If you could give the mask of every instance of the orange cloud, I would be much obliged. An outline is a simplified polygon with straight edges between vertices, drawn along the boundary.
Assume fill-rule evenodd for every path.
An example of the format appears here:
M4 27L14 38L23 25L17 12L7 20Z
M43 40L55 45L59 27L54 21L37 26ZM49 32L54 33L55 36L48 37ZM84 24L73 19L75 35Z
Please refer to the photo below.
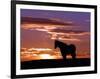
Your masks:
M53 25L41 24L22 24L22 26L21 27L25 29L33 30L42 31L48 33L50 37L48 38L55 39L63 40L72 41L76 41L77 42L82 41L78 38L76 37L80 36L78 37L83 36L81 37L88 35L90 35L90 32L81 31L75 30L64 30L64 27L66 26L59 26L55 25L57 26Z
M25 23L27 24L23 24L20 26L24 29L33 30L42 31L48 33L51 37L49 38L54 39L66 40L73 41L80 41L80 39L75 37L79 36L83 36L90 35L90 32L75 30L65 30L65 27L67 28L72 26L64 26L62 25L63 26L56 25L42 24L37 24L31 23L33 24L29 24Z
M81 41L80 37L89 36L90 34L90 32L83 31L73 30L69 30L59 29L55 28L57 29L53 29L47 32L50 34L51 34L51 39L57 39L62 40L73 41L77 41L77 42Z
M47 48L31 48L27 49L27 50L23 52L22 50L21 53L21 62L26 61L38 60L45 59L62 59L62 56L59 50L55 50ZM90 54L86 52L84 52L78 53L77 51L77 56L75 57L80 58L90 58ZM67 58L72 58L71 55L67 55ZM22 47L22 49L23 49L23 48Z

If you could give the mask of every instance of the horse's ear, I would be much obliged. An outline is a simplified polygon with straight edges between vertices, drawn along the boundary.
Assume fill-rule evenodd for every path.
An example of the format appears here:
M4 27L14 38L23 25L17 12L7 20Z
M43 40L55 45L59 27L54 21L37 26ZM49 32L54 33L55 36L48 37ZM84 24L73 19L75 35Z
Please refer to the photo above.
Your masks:
M70 44L72 46L76 46L74 44Z
M54 41L57 42L57 40Z
M56 48L57 44L57 40L55 40L55 44L54 48Z

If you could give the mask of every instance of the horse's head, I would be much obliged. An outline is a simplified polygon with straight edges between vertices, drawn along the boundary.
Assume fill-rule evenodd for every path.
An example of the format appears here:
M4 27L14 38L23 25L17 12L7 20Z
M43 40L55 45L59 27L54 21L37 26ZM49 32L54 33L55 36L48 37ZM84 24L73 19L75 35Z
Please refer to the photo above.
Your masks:
M56 40L55 41L55 50L58 46L59 48L59 45L60 41Z
M57 48L58 42L59 41L55 40L55 50Z
M55 50L57 47L62 48L64 45L64 47L68 45L62 42L57 40L55 40Z

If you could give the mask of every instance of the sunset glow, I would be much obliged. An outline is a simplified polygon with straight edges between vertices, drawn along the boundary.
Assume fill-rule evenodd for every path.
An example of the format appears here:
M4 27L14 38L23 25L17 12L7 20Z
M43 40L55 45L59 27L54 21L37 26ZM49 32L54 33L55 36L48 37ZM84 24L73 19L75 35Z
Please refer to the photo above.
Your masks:
M54 57L49 54L41 54L39 55L41 59L54 59Z
M22 52L21 53L21 61L28 61L37 60L50 59L62 59L62 56L60 51L58 50L59 51L55 50L54 50L47 48L33 48L27 49L23 48L21 49L26 49ZM81 53L77 53L77 57L75 58L90 58L90 54L86 52L83 52L83 54ZM69 59L73 58L70 56L72 55L70 55L65 56ZM31 50L30 51L30 49L31 49Z

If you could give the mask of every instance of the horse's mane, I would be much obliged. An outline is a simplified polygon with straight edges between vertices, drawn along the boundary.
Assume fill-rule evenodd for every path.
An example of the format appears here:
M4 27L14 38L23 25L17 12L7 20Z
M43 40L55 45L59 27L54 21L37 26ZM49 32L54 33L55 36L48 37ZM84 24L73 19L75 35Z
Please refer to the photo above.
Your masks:
M67 45L67 44L57 40L55 40L57 44L58 43L61 45Z

